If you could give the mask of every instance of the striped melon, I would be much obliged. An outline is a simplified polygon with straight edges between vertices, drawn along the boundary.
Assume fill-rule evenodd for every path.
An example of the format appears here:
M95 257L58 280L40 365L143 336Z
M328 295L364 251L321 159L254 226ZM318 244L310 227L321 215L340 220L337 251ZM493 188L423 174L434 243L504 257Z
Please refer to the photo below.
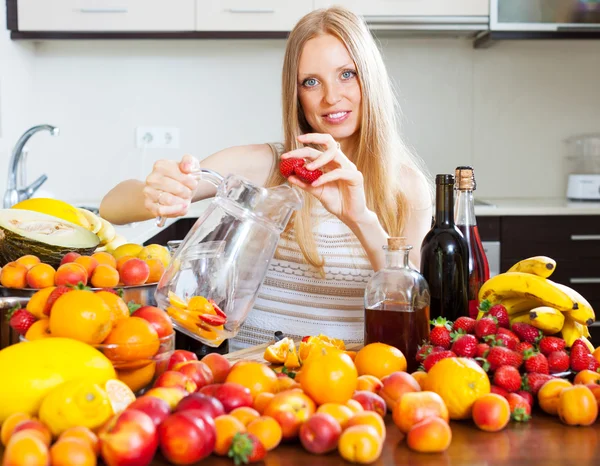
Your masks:
M73 251L85 255L91 255L99 244L99 239L95 234L83 227L56 217L33 211L16 209L2 209L0 213L0 267L29 253L36 256L43 262L58 267L63 256L68 252Z

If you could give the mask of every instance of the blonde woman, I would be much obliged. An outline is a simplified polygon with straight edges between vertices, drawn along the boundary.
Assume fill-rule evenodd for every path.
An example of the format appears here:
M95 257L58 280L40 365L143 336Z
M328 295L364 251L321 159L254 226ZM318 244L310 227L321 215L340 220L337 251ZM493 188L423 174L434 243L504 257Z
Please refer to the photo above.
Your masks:
M287 181L302 191L305 203L282 236L253 310L236 338L229 343L231 350L268 341L278 329L292 338L322 333L351 342L361 342L363 338L364 290L369 277L385 263L383 247L389 235L404 235L414 247L409 258L418 268L420 244L431 224L432 204L429 182L417 159L407 150L398 133L397 109L390 81L380 53L364 22L349 10L336 7L312 12L301 19L291 33L287 42L282 75L284 144L261 144L228 148L206 158L200 162L187 154L181 161L162 160L157 162L145 182L130 180L121 183L105 196L100 207L102 216L117 224L160 216L175 217L185 214L191 203L214 195L214 188L195 179L189 174L200 165L223 174L234 172L261 186L275 186ZM311 185L292 175L286 180L278 170L280 160L303 157L309 170L320 169L325 173Z

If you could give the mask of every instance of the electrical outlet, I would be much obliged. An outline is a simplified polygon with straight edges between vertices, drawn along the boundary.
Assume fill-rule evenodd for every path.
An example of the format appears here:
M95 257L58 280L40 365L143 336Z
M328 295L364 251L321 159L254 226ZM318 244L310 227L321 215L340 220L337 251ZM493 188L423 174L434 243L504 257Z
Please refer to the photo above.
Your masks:
M180 132L179 128L171 127L136 127L136 148L161 149L179 149L180 145Z

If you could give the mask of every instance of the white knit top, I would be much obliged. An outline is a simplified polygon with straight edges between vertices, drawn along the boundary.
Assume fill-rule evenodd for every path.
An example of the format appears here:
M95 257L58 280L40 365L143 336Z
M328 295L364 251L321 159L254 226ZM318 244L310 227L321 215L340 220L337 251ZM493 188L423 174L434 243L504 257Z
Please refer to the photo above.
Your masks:
M298 244L295 240L293 229L283 233L253 308L236 337L229 342L231 351L274 340L274 332L281 331L285 336L296 338L323 333L329 336L342 339L348 343L362 343L364 331L364 290L373 270L364 250L358 239L344 223L326 210L320 203L316 205L313 216L315 220L314 232L319 254L324 258L325 278L321 276L317 269L305 263Z

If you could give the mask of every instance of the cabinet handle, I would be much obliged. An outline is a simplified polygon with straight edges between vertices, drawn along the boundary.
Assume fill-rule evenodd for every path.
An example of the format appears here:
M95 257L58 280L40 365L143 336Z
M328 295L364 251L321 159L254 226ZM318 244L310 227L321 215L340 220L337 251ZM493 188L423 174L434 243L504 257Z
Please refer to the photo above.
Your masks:
M490 20L487 16L464 16L456 17L434 16L414 16L392 15L364 15L364 18L367 23L374 25L395 25L399 26L414 25L419 25L424 27L436 25L447 25L449 26L458 24L479 26Z
M571 237L570 237L572 241L596 241L600 240L600 235L571 235Z
M125 13L129 12L127 7L123 7L121 8L80 8L79 12L84 13Z
M254 13L263 14L270 14L275 13L275 9L261 8L252 8L248 9L240 8L232 8L225 10L231 13L238 14L256 14Z
M570 278L569 281L572 284L596 284L600 283L600 278L596 277L584 277L580 278Z

